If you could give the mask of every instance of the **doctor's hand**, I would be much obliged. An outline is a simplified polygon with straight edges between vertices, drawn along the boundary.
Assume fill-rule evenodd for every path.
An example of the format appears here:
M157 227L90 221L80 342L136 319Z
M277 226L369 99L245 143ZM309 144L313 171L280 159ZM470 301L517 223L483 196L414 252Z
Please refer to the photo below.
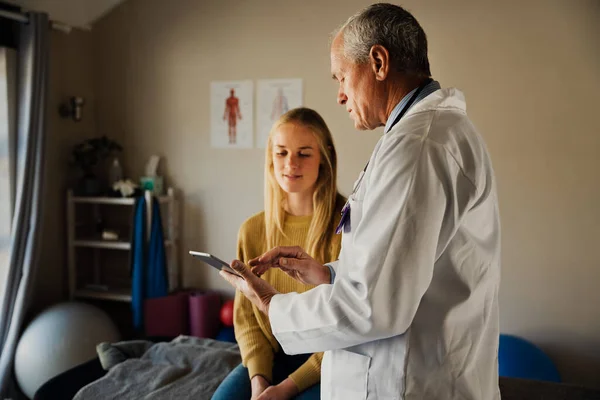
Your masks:
M243 277L240 277L232 273L222 270L220 271L220 275L234 287L241 292L262 312L266 315L268 315L270 302L273 296L280 293L267 282L254 274L242 262L235 260L231 263L231 267Z
M325 284L329 284L331 280L330 272L329 268L310 257L303 249L297 246L278 246L260 256L249 261L249 264L252 268L252 272L260 276L270 268L279 268L293 278L305 284L314 285Z

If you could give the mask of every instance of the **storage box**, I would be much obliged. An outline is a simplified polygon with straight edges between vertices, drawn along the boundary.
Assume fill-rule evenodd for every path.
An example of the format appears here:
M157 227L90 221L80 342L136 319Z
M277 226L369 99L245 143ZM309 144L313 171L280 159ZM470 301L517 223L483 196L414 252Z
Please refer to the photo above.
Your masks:
M145 334L148 336L159 336L176 337L180 335L189 335L189 304L188 302L189 292L180 292L162 297L146 299L144 303L144 322Z

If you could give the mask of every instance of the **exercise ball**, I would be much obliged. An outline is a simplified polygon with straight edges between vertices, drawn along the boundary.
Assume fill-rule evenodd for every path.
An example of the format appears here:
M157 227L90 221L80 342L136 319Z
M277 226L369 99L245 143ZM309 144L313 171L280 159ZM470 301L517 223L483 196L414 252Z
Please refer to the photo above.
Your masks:
M532 343L520 337L506 334L501 334L499 340L499 350L498 357L499 375L505 377L509 377L556 382L561 382L561 377L556 367L551 359L539 348Z
M18 342L15 355L14 368L16 379L23 393L32 399L37 389L50 379L69 369L97 357L96 345L101 342L116 342L120 340L120 335L117 328L106 313L96 307L87 304L74 302L56 304L42 312L28 325Z
M231 327L233 326L233 316L234 302L233 300L229 300L225 302L221 308L220 313L220 319L224 326Z

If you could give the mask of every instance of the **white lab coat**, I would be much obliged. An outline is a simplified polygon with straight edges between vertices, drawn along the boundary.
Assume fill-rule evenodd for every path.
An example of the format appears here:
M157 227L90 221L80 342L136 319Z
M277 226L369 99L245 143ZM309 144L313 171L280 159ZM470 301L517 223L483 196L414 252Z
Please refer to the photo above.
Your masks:
M340 259L332 265L336 272L335 284L319 286L303 294L293 293L273 296L269 314L273 333L287 354L293 354L325 351L322 366L322 398L335 400L366 399L426 399L499 400L497 356L499 331L498 322L498 292L500 276L500 228L495 180L489 156L482 139L466 114L465 99L457 89L442 89L431 94L413 106L393 129L380 139L371 157L367 171L355 194L351 196L351 232L343 234Z

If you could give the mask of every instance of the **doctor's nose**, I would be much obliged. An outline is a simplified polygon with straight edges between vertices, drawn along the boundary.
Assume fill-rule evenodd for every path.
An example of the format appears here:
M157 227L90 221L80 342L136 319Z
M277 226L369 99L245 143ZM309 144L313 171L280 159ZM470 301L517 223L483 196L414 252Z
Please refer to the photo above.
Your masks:
M337 99L338 104L341 105L345 105L347 101L347 97L344 92L340 89L338 92Z

